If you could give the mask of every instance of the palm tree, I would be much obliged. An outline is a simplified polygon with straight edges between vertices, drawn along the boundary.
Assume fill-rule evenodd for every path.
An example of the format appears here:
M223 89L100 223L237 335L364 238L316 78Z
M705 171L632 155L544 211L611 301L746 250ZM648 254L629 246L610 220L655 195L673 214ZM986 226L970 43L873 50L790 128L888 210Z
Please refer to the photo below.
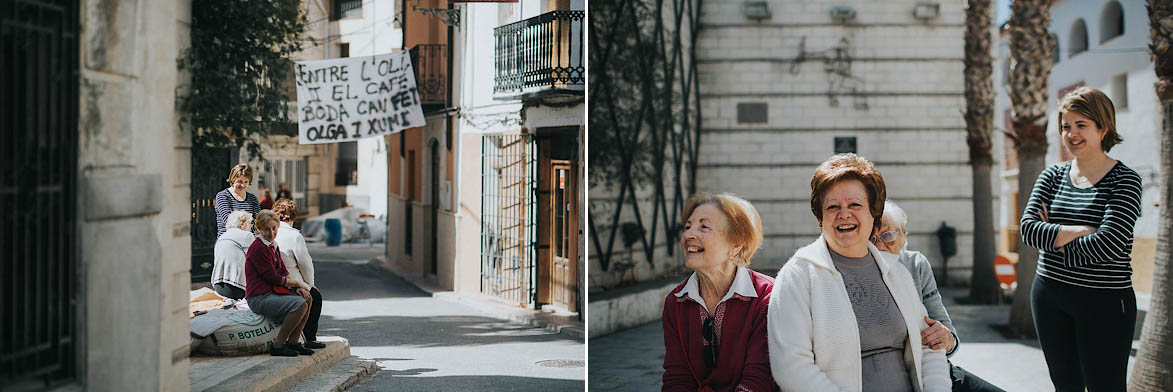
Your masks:
M1161 181L1158 242L1154 264L1154 279L1150 310L1142 327L1141 343L1132 372L1129 389L1135 391L1167 391L1173 389L1173 335L1173 290L1173 248L1171 233L1173 226L1173 138L1173 2L1166 0L1149 0L1148 5L1151 41L1150 46L1157 78L1155 88L1162 114L1160 138L1161 152Z
M1019 164L1018 183L1018 209L1016 217L1021 215L1037 177L1044 167L1044 158L1047 147L1047 134L1048 82L1052 65L1052 56L1055 45L1047 31L1050 21L1049 11L1052 0L1015 0L1011 3L1010 36L1011 71L1009 76L1011 87L1009 95L1012 103L1012 130L1008 132L1015 145ZM1030 305L1030 292L1037 264L1038 250L1021 243L1020 238L1019 259L1017 266L1017 287L1010 315L1010 328L1027 337L1036 336Z
M965 82L967 141L970 154L973 184L974 240L972 275L969 298L979 303L992 303L997 300L999 287L993 272L994 244L991 174L993 162L991 150L991 137L993 126L993 105L994 101L991 58L991 0L969 0L966 9L965 62Z

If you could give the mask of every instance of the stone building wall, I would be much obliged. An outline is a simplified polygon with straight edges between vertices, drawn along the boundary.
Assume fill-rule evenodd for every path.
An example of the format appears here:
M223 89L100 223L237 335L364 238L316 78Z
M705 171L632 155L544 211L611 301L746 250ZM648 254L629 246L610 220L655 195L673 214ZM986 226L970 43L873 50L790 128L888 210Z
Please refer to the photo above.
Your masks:
M733 192L750 200L763 216L766 240L752 264L762 270L775 272L796 249L814 240L818 234L817 221L809 209L810 180L816 166L836 152L837 138L855 138L855 152L873 161L885 175L889 198L899 202L909 214L910 247L924 252L938 269L942 259L935 231L942 221L957 229L959 253L948 261L951 282L967 281L972 263L972 182L965 139L963 80L964 14L960 2L927 2L939 5L937 16L921 20L913 15L919 1L907 0L881 2L767 1L772 17L758 21L743 15L743 1L715 0L705 2L698 45L703 120L698 189L719 192ZM831 18L835 6L849 7L855 15L841 22Z
M79 120L79 224L83 312L81 329L84 383L88 390L176 391L189 389L187 294L190 284L190 135L178 129L175 94L180 81L176 60L187 43L190 26L190 1L134 1L83 1L81 12L82 37Z

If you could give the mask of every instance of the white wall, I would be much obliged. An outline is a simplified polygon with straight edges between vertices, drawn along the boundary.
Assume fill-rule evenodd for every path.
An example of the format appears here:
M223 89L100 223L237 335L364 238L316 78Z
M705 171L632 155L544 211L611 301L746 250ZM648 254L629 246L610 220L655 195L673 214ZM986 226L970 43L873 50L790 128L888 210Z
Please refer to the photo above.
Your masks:
M394 0L369 0L363 2L363 17L342 19L337 22L339 37L338 42L349 44L350 57L370 56L402 49L402 31L394 22L396 10ZM347 187L348 200L355 195L356 206L363 207L376 216L384 216L387 212L387 181L388 159L387 146L383 137L360 139L358 143L358 186ZM368 205L361 205L364 201Z

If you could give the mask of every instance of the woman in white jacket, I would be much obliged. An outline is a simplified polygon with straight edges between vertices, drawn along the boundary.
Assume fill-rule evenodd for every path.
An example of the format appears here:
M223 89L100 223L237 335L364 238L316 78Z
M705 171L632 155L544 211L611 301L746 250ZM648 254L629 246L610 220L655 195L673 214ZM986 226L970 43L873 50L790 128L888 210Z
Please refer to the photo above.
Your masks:
M324 343L319 342L316 335L322 307L322 299L321 294L316 285L314 268L312 259L308 251L305 240L300 231L292 226L297 214L295 201L288 199L281 199L274 204L273 210L280 221L279 229L275 241L290 277L304 282L309 285L312 304L309 315L302 332L306 347L312 349L319 349L325 347Z
M920 331L928 327L926 313L911 275L894 257L883 255L868 241L882 216L886 193L883 177L870 161L851 153L832 157L817 168L812 181L811 209L819 222L822 235L814 242L798 250L779 272L771 296L767 321L770 362L773 377L783 391L907 391L925 392L950 391L951 385L944 352L921 345Z
M214 263L211 280L215 291L222 296L237 300L243 299L245 295L246 282L244 270L246 251L256 237L252 233L253 215L247 211L237 210L230 213L226 219L226 230L217 240L214 247Z

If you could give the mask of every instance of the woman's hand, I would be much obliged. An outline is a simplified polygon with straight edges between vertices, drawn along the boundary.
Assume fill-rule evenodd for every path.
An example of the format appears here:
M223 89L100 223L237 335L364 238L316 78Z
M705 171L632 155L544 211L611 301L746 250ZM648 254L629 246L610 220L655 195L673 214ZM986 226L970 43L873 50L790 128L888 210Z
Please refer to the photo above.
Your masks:
M1040 221L1045 223L1049 221L1049 216L1048 207L1046 203L1041 203L1041 208L1036 214L1036 218Z
M307 300L311 300L311 296L309 290L304 288L297 288L296 291L297 293Z
M951 351L954 347L956 343L952 333L939 322L924 315L925 322L930 326L921 331L922 345L928 346L934 350L943 350L947 352Z

